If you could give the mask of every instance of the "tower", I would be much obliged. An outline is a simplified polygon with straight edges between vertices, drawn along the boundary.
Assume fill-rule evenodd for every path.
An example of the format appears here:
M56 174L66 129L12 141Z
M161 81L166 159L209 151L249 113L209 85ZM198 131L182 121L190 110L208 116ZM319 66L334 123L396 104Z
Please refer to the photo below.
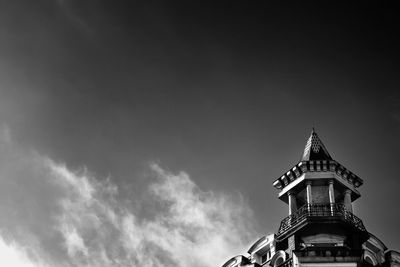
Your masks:
M346 266L354 266L349 263L357 263L361 255L361 245L368 240L369 235L363 224L362 220L353 214L352 203L361 196L357 189L363 184L363 180L332 158L317 134L313 129L307 142L302 156L299 162L274 182L273 186L279 190L279 199L288 204L288 216L282 220L276 236L278 250L284 250L289 257L309 266L326 261L334 260L334 262L346 264Z
M326 266L354 267L387 266L400 266L400 253L392 250L387 250L386 246L376 237L367 231L361 219L353 214L353 202L361 196L357 189L363 184L363 180L331 157L328 151L313 128L308 139L300 161L294 166L273 182L273 186L279 190L278 198L288 205L288 216L283 219L276 233L262 237L254 243L248 251L248 257L239 255L226 262L222 267L251 266L257 267L262 266L280 267L305 266L309 267Z

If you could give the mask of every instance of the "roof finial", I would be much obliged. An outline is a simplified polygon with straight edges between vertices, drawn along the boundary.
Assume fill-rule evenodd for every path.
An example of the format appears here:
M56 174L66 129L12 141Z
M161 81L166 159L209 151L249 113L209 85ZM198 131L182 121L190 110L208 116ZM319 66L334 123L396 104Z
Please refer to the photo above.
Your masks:
M315 133L315 128L316 127L312 126L312 133Z

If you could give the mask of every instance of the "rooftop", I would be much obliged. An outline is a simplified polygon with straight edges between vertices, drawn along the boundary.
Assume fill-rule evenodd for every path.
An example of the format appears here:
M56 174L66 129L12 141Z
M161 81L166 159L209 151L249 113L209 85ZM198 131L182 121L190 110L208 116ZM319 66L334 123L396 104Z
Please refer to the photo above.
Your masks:
M310 137L309 137L305 147L301 161L318 160L332 160L332 158L329 154L329 153L313 128Z

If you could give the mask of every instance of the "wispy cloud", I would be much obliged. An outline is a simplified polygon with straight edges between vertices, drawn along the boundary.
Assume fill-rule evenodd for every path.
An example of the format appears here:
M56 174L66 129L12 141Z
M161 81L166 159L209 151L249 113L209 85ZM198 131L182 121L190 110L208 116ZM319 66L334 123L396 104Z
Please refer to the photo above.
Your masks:
M244 251L250 240L254 238L252 212L240 195L201 190L185 172L174 173L163 168L157 164L148 164L151 178L143 198L134 195L131 199L124 199L111 179L98 179L87 170L72 171L66 166L33 151L28 151L13 143L9 130L5 129L0 137L0 213L0 254L6 253L13 257L6 260L20 261L12 266L138 266L142 267L163 266L199 266L203 267L220 265L228 258L236 253ZM127 205L130 200L141 202L140 208Z
M41 266L42 264L38 262L35 262L32 258L32 256L29 256L25 248L13 242L6 242L1 236L0 239L0 255L1 259L0 262L1 262L3 266L24 267L30 267Z

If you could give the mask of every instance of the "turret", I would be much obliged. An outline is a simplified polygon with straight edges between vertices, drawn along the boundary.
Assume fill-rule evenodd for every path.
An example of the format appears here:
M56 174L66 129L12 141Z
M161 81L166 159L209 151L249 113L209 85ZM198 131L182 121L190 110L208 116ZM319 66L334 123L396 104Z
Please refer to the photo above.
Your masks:
M314 129L313 129L298 163L273 182L273 186L279 190L278 197L288 205L288 215L281 222L277 233L264 236L257 240L248 251L248 256L236 256L227 261L222 267L317 267L321 266L362 267L400 267L400 253L392 250L387 250L386 246L376 237L367 231L362 222L353 212L353 204L360 196L358 189L363 183L362 179L335 160L331 156Z
M344 205L347 211L352 212L352 203L361 196L357 189L363 184L363 180L332 158L317 134L313 129L307 142L302 156L299 162L279 178L273 183L274 187L280 190L279 194L279 198L289 205L289 215L297 211L297 209L305 204L329 204L339 203Z
M276 235L278 249L285 250L291 257L294 251L305 257L319 253L323 254L340 255L344 257L359 257L361 244L368 239L368 234L361 220L353 214L352 203L361 196L357 189L363 184L362 179L333 159L313 128L308 139L300 161L272 184L280 191L278 195L281 200L288 204L288 210L289 216L283 219Z

